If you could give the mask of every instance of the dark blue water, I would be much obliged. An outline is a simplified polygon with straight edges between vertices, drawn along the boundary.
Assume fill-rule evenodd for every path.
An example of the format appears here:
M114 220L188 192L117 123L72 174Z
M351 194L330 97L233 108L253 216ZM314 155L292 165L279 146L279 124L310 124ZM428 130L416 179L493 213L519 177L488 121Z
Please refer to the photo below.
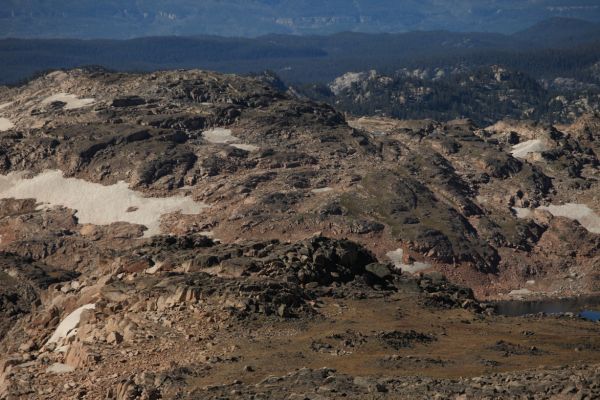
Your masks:
M586 311L582 311L579 315L581 318L592 321L600 321L600 311L598 311L584 310Z
M554 299L535 301L504 301L496 303L496 310L499 314L509 316L518 316L543 313L548 314L556 314L571 313L578 315L582 318L593 321L600 321L600 296L582 297L562 299Z

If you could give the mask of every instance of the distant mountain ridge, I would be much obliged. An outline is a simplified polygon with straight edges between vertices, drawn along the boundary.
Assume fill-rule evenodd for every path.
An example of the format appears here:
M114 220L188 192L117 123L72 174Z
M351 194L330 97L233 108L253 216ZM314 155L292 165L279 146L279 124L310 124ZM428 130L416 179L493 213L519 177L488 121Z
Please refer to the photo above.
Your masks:
M514 38L547 47L550 47L575 45L596 40L600 35L600 23L595 23L583 20L570 18L552 18L539 22L531 27L512 35Z
M400 68L448 67L459 64L480 65L503 64L536 76L542 71L551 71L552 75L568 76L574 69L600 62L600 30L594 31L595 24L581 24L584 28L574 35L573 21L567 20L563 29L558 29L563 21L538 24L529 30L510 35L495 33L466 33L443 31L420 31L392 34L375 34L344 32L331 35L302 36L274 34L253 38L236 38L201 35L190 37L163 36L123 40L104 39L92 40L70 39L0 39L0 84L14 84L40 71L94 65L122 71L147 71L183 68L190 69L197 68L232 73L248 73L273 70L287 82L327 82L346 72L376 69L384 73L390 73ZM555 41L538 40L551 25Z
M532 24L552 17L581 18L600 23L600 6L596 0L540 0L536 1L508 0L483 1L477 0L438 1L434 0L330 0L326 1L308 0L177 0L164 1L154 0L3 0L0 10L0 37L113 38L127 38L149 36L215 34L213 35L253 37L271 33L290 34L316 34L321 35L344 31L379 33L423 30L478 31L512 33L526 28Z

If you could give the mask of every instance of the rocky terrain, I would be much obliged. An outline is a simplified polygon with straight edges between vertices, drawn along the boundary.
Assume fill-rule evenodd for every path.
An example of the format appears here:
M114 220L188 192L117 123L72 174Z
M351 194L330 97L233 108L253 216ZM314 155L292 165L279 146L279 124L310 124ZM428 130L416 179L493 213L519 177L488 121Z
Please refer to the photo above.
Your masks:
M567 125L551 125L523 120L505 120L483 127L472 121L399 120L377 117L347 118L335 109L282 91L267 77L245 78L201 71L176 71L141 74L109 73L100 69L49 73L20 87L0 90L0 398L80 399L273 398L596 398L600 390L597 382L600 345L597 324L570 316L505 317L496 314L492 300L598 295L600 280L600 215L598 163L600 116L588 114Z
M373 70L362 72L349 72L338 77L328 85L308 85L300 87L299 91L312 98L328 102L340 110L356 115L387 116L402 119L417 119L428 118L445 121L459 117L469 118L481 125L489 125L506 118L542 121L549 123L571 123L581 116L600 112L600 83L597 79L596 64L581 68L575 77L566 77L556 73L547 76L521 72L524 68L517 69L501 65L478 66L476 61L433 67L403 68L392 73L384 73ZM520 60L526 65L526 56L520 56Z

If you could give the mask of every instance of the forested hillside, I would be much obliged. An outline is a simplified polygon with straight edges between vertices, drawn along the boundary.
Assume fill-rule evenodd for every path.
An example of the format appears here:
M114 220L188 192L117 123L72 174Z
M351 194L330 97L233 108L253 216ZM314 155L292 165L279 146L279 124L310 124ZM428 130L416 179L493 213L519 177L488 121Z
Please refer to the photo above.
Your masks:
M469 118L482 125L489 124L505 118L542 120L549 122L569 122L584 114L597 112L600 108L600 76L584 82L575 79L557 78L550 80L537 80L527 74L499 66L469 68L464 65L450 69L438 68L432 69L400 70L388 75L374 71L344 74L329 85L319 84L302 85L294 89L310 98L327 102L346 112L356 115L368 115L389 116L401 119L424 119L429 118L446 121L458 118Z

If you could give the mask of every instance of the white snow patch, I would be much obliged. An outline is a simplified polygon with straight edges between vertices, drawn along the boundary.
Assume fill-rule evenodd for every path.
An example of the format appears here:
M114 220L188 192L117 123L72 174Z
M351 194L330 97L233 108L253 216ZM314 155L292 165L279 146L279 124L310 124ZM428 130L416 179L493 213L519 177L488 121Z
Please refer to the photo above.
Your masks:
M514 157L519 158L526 158L528 154L533 153L537 153L542 152L548 150L547 146L539 139L534 139L536 140L531 140L520 143L512 147L511 153Z
M221 241L221 239L217 238L215 235L214 231L202 231L198 233L209 238L218 243L222 242Z
M81 99L75 95L64 93L61 93L48 97L42 101L42 104L45 105L58 101L66 103L64 107L65 110L69 110L78 109L87 106L91 105L95 103L95 99L91 98L85 98Z
M249 144L238 143L241 139L233 135L231 129L219 128L214 128L203 132L204 139L211 143L222 144L228 144L233 147L247 151L251 152L258 151L260 148L257 146Z
M83 311L88 310L95 309L95 304L88 304L80 307L71 313L59 324L54 333L48 341L48 343L56 343L68 337L79 325L81 315Z
M329 187L322 187L324 188L320 188L312 189L311 192L316 194L327 193L333 191L333 188Z
M231 144L231 146L236 148L244 150L250 152L254 152L259 150L260 149L258 146L247 144L233 143L235 144Z
M431 268L431 264L420 262L415 262L412 264L404 264L403 259L404 255L403 253L403 249L400 248L396 250L386 253L386 256L393 262L395 267L402 270L404 272L408 272L414 274L427 269Z
M203 136L208 142L213 143L228 144L228 143L240 141L240 139L232 134L232 132L230 129L220 128L214 128L203 132Z
M106 186L74 178L63 178L61 171L46 171L30 179L24 179L22 173L14 173L4 176L0 175L0 199L10 198L21 199L33 198L42 203L47 203L41 206L62 206L77 210L76 216L81 224L107 225L117 222L124 222L147 226L146 237L161 233L160 220L163 215L179 212L186 214L200 214L208 205L202 202L195 202L191 197L177 196L162 198L142 197L140 193L129 189L127 183L121 181L114 185Z
M58 374L69 373L75 371L75 368L71 366L61 363L54 363L46 369L46 373L53 373Z
M520 289L516 290L511 290L513 291L509 292L509 296L525 296L530 294L533 293L533 292L528 289Z
M532 209L526 208L512 207L513 211L515 211L516 216L520 219L524 219L532 217L533 213Z
M590 208L584 204L569 203L562 205L554 205L537 207L540 210L544 210L550 212L553 216L560 217L564 217L578 221L582 226L590 232L600 234L600 217ZM528 218L532 216L532 210L525 208L513 208L515 211L518 218Z
M555 205L551 205L547 207L539 207L539 209L548 211L553 215L559 217L564 217L576 220L590 232L600 234L600 217L591 209L587 205L581 204L569 203L559 206Z
M47 75L46 76L47 79L52 79L56 82L60 83L67 79L69 75L67 73L63 71L58 70L52 72Z
M0 132L9 130L13 128L14 126L14 125L9 119L5 118L0 118Z

